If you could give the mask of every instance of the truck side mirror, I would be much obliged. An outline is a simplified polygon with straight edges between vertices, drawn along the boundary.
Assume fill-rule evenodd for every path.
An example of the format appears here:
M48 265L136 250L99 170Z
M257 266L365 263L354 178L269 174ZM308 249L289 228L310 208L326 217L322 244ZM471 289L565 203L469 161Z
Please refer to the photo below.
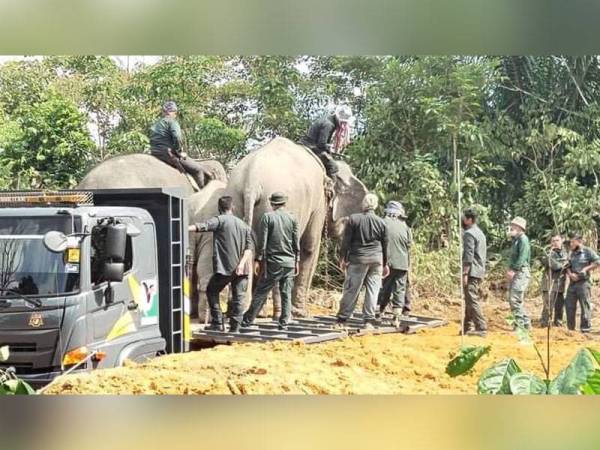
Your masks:
M103 270L103 277L105 281L112 282L119 282L123 281L124 275L124 263L120 262L105 262Z
M54 253L62 253L66 251L68 244L68 240L67 236L63 233L58 231L49 231L44 235L43 239L43 243L46 248L50 251Z
M121 262L125 259L127 232L127 226L124 224L109 224L106 231L107 231L105 244L106 258L111 261Z

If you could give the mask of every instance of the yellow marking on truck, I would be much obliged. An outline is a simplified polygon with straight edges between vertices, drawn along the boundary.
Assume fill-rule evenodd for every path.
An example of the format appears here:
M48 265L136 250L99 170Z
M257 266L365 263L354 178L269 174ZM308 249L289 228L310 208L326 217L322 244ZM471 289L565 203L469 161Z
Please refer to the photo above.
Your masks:
M133 275L129 275L128 278L128 282L129 286L133 299L135 303L139 304L139 300L141 297L141 286Z
M122 316L118 319L106 338L106 341L110 341L115 339L126 334L131 333L137 331L133 318L130 312L128 312Z
M80 249L78 248L70 248L68 249L67 258L67 262L70 263L79 263L80 261Z
M190 313L190 300L191 284L189 278L185 276L183 285L184 303L183 326L183 337L184 341L189 342L192 338L191 321L189 311Z

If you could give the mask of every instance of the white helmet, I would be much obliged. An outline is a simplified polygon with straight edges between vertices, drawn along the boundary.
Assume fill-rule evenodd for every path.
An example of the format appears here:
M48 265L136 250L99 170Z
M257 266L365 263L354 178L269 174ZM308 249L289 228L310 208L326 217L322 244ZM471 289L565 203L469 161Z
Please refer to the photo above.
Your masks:
M346 105L340 105L336 108L335 112L335 115L340 122L348 122L351 120L352 116L352 112L350 107Z

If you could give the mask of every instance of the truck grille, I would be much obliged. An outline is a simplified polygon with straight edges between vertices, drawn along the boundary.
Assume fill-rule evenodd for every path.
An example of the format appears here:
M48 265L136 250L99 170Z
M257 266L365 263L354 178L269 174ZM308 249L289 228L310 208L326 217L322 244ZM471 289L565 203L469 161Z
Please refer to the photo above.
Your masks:
M15 343L11 344L0 344L0 348L6 345L9 347L9 352L10 354L14 353L25 352L35 352L37 349L37 345L34 343Z

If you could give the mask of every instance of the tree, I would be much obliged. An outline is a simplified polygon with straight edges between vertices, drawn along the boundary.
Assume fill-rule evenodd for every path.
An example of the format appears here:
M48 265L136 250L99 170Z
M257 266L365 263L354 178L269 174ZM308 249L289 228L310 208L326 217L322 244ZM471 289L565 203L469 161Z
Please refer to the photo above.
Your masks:
M94 144L87 129L86 118L72 101L66 99L56 92L52 91L47 94L47 99L23 109L18 121L19 127L17 132L18 138L13 138L7 145L0 158L3 164L10 168L14 175L10 183L10 188L64 188L73 187L81 178L94 148Z

